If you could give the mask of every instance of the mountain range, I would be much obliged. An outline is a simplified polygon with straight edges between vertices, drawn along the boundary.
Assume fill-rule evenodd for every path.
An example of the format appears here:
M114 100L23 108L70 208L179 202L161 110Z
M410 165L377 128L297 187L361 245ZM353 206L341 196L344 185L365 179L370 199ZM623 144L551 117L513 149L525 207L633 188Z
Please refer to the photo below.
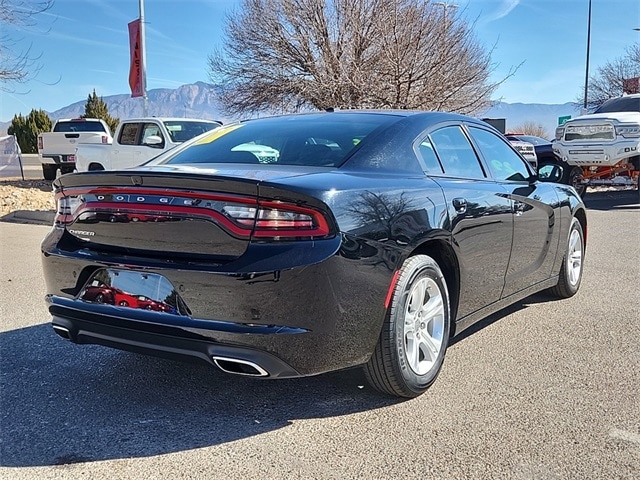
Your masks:
M148 90L148 114L152 116L165 117L188 117L222 121L226 123L232 119L223 115L219 100L219 87L202 82L186 84L174 89L164 88ZM493 106L479 116L483 118L506 118L506 129L512 131L526 121L542 125L547 132L548 137L552 136L558 123L558 117L569 115L576 116L578 112L574 103L569 102L562 104L540 104L508 103L496 101ZM123 119L142 116L142 100L138 98L131 98L128 93L102 97L108 107L110 115ZM47 112L53 120L64 118L76 118L84 113L86 98L53 112ZM0 135L5 134L11 122L0 122Z

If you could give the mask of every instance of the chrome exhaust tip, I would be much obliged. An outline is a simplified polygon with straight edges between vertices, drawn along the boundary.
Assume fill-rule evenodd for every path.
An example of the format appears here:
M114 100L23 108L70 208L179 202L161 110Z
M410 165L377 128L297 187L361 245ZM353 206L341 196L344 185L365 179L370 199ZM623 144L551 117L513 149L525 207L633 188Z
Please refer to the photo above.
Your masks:
M262 367L254 363L249 361L226 357L214 356L212 358L216 366L226 373L238 375L258 377L264 377L269 376L269 373Z
M71 340L71 334L69 329L63 326L57 325L53 324L55 325L52 325L54 332L60 336L61 337L67 340Z

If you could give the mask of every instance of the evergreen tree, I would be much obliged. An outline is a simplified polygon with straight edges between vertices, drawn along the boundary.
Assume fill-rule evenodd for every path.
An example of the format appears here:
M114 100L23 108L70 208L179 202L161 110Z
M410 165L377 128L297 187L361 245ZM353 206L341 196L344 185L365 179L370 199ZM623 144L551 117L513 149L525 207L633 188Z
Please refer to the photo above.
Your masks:
M112 133L114 133L116 128L119 123L119 118L111 117L108 111L108 107L102 97L98 97L94 88L93 94L89 94L85 108L85 112L82 118L96 118L104 120L109 127Z
M10 135L15 135L18 143L23 153L37 153L37 137L39 133L51 131L52 126L52 122L48 115L44 110L33 110L25 117L20 114L15 115L7 132Z

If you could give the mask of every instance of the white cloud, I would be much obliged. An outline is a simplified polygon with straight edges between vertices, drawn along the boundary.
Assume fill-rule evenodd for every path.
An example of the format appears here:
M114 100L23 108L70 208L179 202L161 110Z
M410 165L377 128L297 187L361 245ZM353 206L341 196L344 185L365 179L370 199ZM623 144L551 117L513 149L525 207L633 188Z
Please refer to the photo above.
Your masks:
M487 23L493 21L506 17L509 13L519 5L520 0L503 0L501 4L495 11L490 14L488 20L487 18Z

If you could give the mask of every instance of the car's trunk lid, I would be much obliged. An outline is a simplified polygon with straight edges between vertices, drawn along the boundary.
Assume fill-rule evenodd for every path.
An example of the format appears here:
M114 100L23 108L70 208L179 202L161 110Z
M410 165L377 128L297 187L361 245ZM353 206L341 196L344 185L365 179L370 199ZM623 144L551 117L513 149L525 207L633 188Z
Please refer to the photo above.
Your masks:
M182 165L177 167L138 168L134 170L109 172L90 172L60 177L54 184L58 201L57 226L64 228L77 247L126 255L160 256L169 258L199 260L203 259L231 260L243 254L251 240L262 205L267 203L266 210L277 211L273 201L257 201L260 181L313 173L308 168L270 169L250 169L207 166L203 168ZM296 205L316 203L314 199L296 194L292 210L294 215L306 217L304 209L299 212Z

